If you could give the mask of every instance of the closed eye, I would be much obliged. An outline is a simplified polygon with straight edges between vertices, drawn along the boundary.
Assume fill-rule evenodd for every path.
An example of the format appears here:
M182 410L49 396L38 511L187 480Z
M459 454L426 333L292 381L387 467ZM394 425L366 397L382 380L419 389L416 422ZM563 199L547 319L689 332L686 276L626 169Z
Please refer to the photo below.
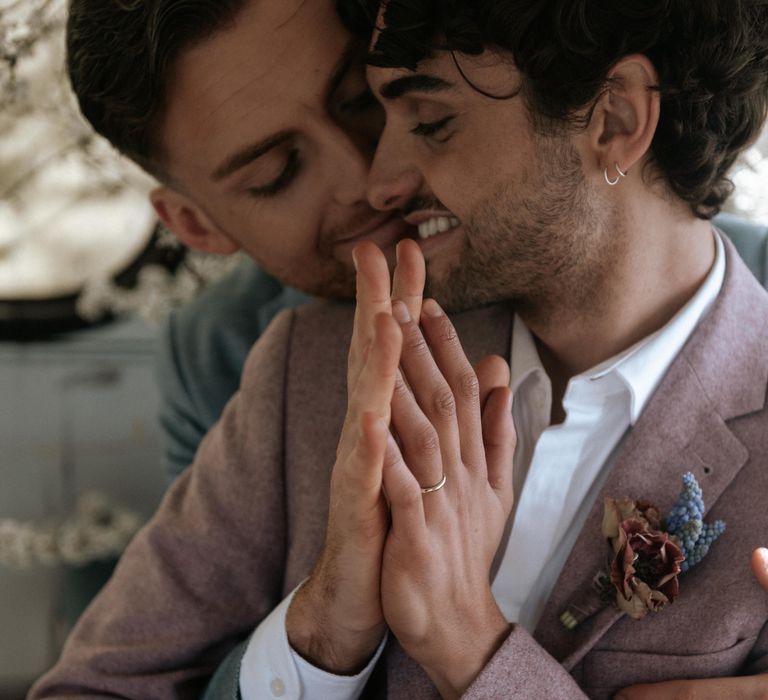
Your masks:
M434 122L424 122L417 124L417 126L411 129L411 133L418 136L427 137L433 137L438 134L455 119L455 114Z
M260 198L266 198L274 196L286 188L293 180L297 174L300 168L298 149L292 149L289 154L285 167L278 177L270 183L264 186L248 187L248 193L253 196Z

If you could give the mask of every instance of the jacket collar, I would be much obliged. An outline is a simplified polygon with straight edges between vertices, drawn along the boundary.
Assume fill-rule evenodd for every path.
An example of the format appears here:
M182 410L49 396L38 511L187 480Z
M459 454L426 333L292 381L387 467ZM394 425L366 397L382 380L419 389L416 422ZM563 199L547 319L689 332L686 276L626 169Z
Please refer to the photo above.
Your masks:
M748 459L748 450L729 429L728 421L764 408L768 381L768 297L741 260L730 242L725 238L727 266L721 294L673 363L633 429L627 436L614 466L593 506L573 549L561 573L534 634L535 638L570 671L622 615L612 606L606 607L573 631L568 631L559 623L559 616L569 600L590 586L593 576L605 565L606 544L601 534L603 500L606 496L619 497L626 495L651 501L664 513L670 508L678 492L680 475L692 471L704 490L706 507L710 509Z

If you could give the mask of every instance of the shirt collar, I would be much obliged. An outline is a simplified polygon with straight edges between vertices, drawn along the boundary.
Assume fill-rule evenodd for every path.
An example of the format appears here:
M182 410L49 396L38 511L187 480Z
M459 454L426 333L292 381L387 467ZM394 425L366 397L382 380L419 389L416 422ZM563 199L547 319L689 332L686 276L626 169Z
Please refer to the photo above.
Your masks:
M587 380L596 381L614 372L627 387L630 397L630 422L634 425L648 401L671 364L703 317L711 307L718 295L724 280L726 263L724 246L719 234L712 228L716 249L715 261L706 278L694 296L675 315L665 326L640 341L628 349L575 377L570 381ZM542 364L532 335L519 316L515 315L513 329L513 338L510 362L512 392L516 393L529 377L534 376L549 380Z
M716 248L715 261L709 273L697 292L675 315L665 326L641 341L624 353L611 365L602 371L607 372L615 370L629 388L631 396L630 421L634 424L661 380L699 323L714 303L721 289L724 280L726 263L724 246L719 234L713 230Z
M537 350L533 336L519 316L515 314L514 318L510 364L511 376L510 387L514 395L529 377L536 374L541 374L548 379Z

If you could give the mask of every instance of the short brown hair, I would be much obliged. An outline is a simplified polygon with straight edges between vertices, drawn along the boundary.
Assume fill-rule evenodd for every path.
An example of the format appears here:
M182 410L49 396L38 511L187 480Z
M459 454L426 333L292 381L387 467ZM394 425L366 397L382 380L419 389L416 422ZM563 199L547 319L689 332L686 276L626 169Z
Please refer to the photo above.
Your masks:
M67 66L71 84L80 104L81 111L97 132L104 136L120 151L152 174L162 176L162 165L156 132L165 107L168 72L180 54L230 24L245 4L247 0L71 0L67 25Z

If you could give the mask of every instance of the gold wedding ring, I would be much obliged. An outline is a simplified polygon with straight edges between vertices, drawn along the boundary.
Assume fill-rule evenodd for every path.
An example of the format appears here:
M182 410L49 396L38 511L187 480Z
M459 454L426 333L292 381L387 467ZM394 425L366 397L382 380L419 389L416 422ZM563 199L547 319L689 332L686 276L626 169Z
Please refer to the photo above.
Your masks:
M422 494L425 494L435 492L441 489L445 485L447 477L444 473L441 479L438 483L427 487L422 487L421 490Z

